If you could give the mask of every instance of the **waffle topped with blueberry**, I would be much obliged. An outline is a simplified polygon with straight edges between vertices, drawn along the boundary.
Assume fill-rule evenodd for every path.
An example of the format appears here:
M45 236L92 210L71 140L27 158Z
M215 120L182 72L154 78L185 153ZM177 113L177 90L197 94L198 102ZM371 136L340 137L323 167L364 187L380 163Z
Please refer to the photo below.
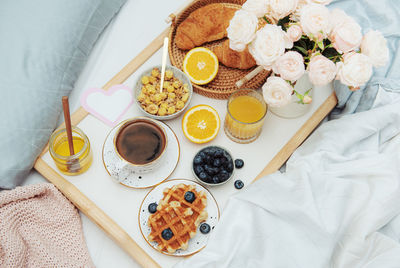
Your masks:
M209 215L205 209L207 205L207 198L205 192L201 191L196 191L195 186L181 183L170 188L163 189L163 199L161 199L154 213L149 216L148 224L151 228L151 232L148 237L149 241L158 243L158 249L166 252L173 253L178 249L187 250L189 239L194 236L200 223L206 220Z

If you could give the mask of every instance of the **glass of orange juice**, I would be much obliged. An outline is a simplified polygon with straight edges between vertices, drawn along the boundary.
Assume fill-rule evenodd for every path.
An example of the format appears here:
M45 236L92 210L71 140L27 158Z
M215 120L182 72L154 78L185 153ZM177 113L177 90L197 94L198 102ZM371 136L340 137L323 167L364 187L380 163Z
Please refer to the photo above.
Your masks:
M264 120L267 110L267 105L264 100L262 95L256 91L251 89L241 89L236 91L228 98L227 107L227 113L225 118L224 129L227 136L232 140L239 143L250 143L257 139L261 132Z

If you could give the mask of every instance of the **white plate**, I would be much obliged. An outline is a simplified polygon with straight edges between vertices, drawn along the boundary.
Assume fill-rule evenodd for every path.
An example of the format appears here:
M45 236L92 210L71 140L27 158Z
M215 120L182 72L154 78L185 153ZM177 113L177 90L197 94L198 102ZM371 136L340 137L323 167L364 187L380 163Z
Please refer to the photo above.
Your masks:
M112 129L107 136L103 146L103 163L108 174L123 185L134 188L145 188L152 187L166 180L172 173L176 167L180 157L180 147L179 142L174 132L169 126L162 122L158 121L159 124L163 126L167 134L168 144L165 150L164 155L157 169L153 171L144 174L136 173L126 168L121 169L117 162L122 161L115 152L113 140L116 133L119 128L125 121L123 121Z
M152 189L145 197L140 207L138 217L140 230L145 240L156 250L164 254L174 256L186 256L194 254L204 248L207 243L208 239L219 219L220 215L218 205L215 199L208 190L198 183L190 180L182 179L175 179L164 182ZM180 183L183 183L189 185L194 185L197 191L205 191L207 198L207 204L206 209L208 213L208 217L205 222L209 224L212 230L207 234L202 234L198 228L195 236L189 240L188 247L185 251L180 249L173 253L164 252L159 250L156 242L150 242L147 238L151 232L151 228L147 224L148 219L151 214L148 210L148 205L154 202L158 204L163 195L163 190L166 188L170 188Z

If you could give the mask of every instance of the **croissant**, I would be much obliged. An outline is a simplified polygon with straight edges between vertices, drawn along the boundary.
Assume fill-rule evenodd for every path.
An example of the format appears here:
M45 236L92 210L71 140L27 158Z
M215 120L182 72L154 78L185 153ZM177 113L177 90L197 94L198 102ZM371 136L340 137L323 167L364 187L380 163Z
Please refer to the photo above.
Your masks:
M210 4L200 8L191 13L177 28L175 39L176 45L181 49L188 50L201 45L207 42L218 40L227 36L226 30L237 9L224 6L223 4L217 3L215 4Z
M248 69L252 67L256 66L256 62L252 56L249 52L247 48L242 52L238 52L231 49L230 50L229 43L229 39L227 39L220 45L214 48L213 51L216 55L219 61L220 62L224 65L228 67L236 68L241 69Z

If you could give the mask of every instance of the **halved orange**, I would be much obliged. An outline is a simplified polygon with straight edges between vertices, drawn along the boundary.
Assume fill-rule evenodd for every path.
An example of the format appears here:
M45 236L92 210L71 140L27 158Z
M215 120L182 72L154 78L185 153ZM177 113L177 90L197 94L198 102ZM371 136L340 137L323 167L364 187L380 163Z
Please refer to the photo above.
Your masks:
M183 66L183 70L189 77L192 82L199 85L203 85L209 83L214 79L218 72L219 64L217 56L210 50L206 48L202 47L198 47L189 51L186 55L184 59Z
M216 110L210 106L206 105L197 105L188 110L184 115L182 121L182 129L185 136L191 141L195 143L204 143L208 142L212 140L217 136L220 126L220 119L218 114Z

